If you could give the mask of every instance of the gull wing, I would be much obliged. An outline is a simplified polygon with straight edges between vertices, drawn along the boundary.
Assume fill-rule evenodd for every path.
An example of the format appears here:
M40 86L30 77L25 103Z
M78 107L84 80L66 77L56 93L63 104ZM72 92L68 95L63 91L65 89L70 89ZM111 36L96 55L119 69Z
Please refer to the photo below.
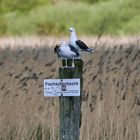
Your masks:
M75 52L78 57L80 55L76 48L75 48L71 45L69 45L71 50L71 51Z
M90 48L88 48L86 44L82 41L81 40L77 40L76 43L79 47L81 49L91 53L95 51L94 50Z
M81 40L77 40L76 43L80 48L81 49L85 50L88 49L89 49L86 44L82 41Z

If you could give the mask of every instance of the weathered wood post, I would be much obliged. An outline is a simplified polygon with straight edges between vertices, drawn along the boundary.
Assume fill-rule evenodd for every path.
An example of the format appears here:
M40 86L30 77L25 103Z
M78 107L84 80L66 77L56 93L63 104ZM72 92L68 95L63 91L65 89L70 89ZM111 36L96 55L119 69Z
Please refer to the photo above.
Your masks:
M83 61L80 59L75 59L75 68L60 68L59 71L59 77L60 79L64 79L79 78L80 80L80 96L67 97L61 96L59 97L60 107L60 140L79 140L80 129L81 119L81 101L82 93L83 81L82 77L83 65ZM68 62L68 64L69 66L72 62L70 59ZM64 60L63 63L64 65Z

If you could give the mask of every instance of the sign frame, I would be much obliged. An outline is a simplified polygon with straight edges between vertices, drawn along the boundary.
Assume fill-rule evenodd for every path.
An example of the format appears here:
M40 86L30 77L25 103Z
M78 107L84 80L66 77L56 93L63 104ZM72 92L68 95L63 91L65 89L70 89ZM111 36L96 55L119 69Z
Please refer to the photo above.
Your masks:
M47 97L52 97L67 96L80 96L80 78L75 78L71 79L44 79L44 96Z

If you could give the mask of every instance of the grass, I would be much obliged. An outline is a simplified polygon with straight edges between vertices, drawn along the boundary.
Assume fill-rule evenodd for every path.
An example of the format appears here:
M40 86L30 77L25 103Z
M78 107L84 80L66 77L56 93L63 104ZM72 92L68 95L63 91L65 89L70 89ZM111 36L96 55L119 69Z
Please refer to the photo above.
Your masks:
M46 3L48 4L39 4L26 11L20 12L18 10L12 11L5 13L1 16L3 22L0 25L1 28L0 31L1 34L14 35L30 35L34 34L41 35L64 35L68 34L67 31L68 27L74 26L80 34L93 35L98 35L103 30L104 34L121 35L135 35L140 33L139 27L140 25L140 7L139 0L129 0L125 1L119 0L118 1L114 0L108 0L106 1L101 1L91 4L85 3L83 2L61 1L56 4Z
M83 96L81 110L82 115L80 133L80 140L106 140L140 140L140 89L140 48L140 42L137 40L124 44L120 43L116 44L107 42L107 40L96 47L96 53L90 55L85 53L82 58L84 62L83 79L84 82L83 87ZM59 134L59 98L48 98L43 96L43 79L57 78L60 64L58 59L53 53L53 47L39 44L29 46L25 44L25 40L17 45L14 41L16 47L9 45L0 47L0 101L0 139L3 140L58 140Z

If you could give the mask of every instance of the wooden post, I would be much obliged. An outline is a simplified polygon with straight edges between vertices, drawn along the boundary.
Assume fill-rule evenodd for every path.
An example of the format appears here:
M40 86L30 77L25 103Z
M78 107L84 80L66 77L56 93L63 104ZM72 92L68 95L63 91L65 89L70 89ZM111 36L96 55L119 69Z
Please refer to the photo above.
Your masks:
M60 140L79 140L80 129L81 121L81 99L82 93L83 81L82 77L83 65L83 61L80 59L75 59L75 68L60 68L59 71L59 78L64 79L69 78L67 79L74 78L80 78L80 96L78 97L65 97L61 96L59 99L60 105ZM71 65L72 61L70 59L68 62L68 65ZM63 60L63 64L64 66L64 62Z

